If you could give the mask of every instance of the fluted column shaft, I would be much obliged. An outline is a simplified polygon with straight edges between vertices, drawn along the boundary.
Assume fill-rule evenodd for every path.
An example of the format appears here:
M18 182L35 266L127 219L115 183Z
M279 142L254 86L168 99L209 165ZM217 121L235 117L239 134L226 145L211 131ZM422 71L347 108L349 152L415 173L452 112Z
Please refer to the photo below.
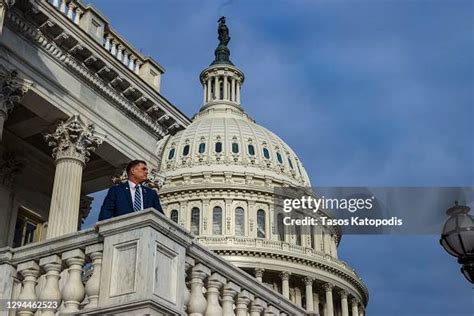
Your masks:
M317 293L313 293L313 308L315 313L318 314L320 313L319 306L319 295Z
M77 231L79 214L80 197L82 178L83 164L79 161L75 159L61 159L57 161L52 194L47 233L47 238L50 238Z
M357 299L353 299L351 300L352 310L352 315L354 316L358 316L359 314L358 305L358 301Z
M236 84L236 101L239 105L240 103L240 86L238 81Z
M312 289L314 279L309 277L306 277L304 280L306 288L306 309L308 312L312 312L314 311L313 298L313 287Z
M280 274L280 276L282 280L282 294L285 298L289 299L290 298L289 283L289 279L290 273L285 271Z
M327 312L328 316L334 316L333 296L333 295L332 291L334 286L331 284L327 283L322 287L324 287L326 296L326 298Z
M228 100L228 80L227 76L224 76L223 79L223 98L224 100Z
M214 95L216 100L219 100L220 98L220 91L219 82L219 78L220 77L216 76L214 78Z
M231 81L231 101L235 102L236 101L235 98L236 82L235 78L232 78Z
M342 289L339 293L341 298L341 306L342 316L349 316L348 302L347 297L347 292L343 290Z

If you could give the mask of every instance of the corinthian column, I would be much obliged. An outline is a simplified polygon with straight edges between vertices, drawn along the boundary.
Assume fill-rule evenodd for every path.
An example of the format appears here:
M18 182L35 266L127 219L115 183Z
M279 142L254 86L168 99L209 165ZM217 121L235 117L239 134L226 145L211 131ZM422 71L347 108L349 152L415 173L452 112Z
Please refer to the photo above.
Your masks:
M352 315L357 315L355 316L359 315L358 306L358 300L356 298L352 298L354 299L351 299L352 311Z
M290 298L289 291L289 278L291 273L287 272L288 271L284 271L280 273L280 276L282 280L282 294L285 298L289 299Z
M15 104L19 102L30 87L32 83L29 81L18 78L18 73L15 71L9 71L4 67L0 65L0 142L2 138L3 128L4 123L8 117L8 115L12 110ZM4 11L6 5L5 0L0 0L0 35L1 33L1 18L2 7Z
M330 284L331 283L327 283L323 285L324 291L325 289L326 297L327 315L330 316L334 316L333 298L333 294L332 292L334 285Z
M347 296L347 292L343 290L342 289L339 293L341 298L341 302L342 316L349 316L348 303Z
M85 163L89 160L88 156L103 142L103 136L99 136L95 131L93 125L86 125L78 115L74 115L66 121L59 122L55 132L45 136L49 146L53 147L53 151L52 155L55 160L56 168L48 222L47 239L77 231L79 214L82 173Z
M312 287L314 280L314 279L310 277L305 277L304 280L306 288L306 309L308 312L312 312L314 311L313 298L313 291Z

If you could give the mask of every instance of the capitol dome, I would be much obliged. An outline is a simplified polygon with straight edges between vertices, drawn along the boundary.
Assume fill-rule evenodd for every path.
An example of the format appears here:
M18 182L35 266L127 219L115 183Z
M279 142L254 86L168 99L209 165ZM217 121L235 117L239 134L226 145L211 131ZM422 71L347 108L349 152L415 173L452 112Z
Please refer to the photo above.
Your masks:
M226 25L219 21L219 44L215 52L215 59L200 75L200 81L203 87L203 104L187 128L164 138L157 144L156 155L160 161L159 174L165 179L160 194L165 214L197 236L197 240L235 265L253 275L261 282L307 310L308 314L345 315L350 305L353 316L362 316L368 300L368 290L355 271L337 257L337 248L341 239L340 228L332 226L288 226L283 224L283 216L276 192L277 188L310 187L310 180L298 156L282 139L264 127L259 125L244 111L240 101L240 93L244 78L244 73L232 64L227 44L229 40Z

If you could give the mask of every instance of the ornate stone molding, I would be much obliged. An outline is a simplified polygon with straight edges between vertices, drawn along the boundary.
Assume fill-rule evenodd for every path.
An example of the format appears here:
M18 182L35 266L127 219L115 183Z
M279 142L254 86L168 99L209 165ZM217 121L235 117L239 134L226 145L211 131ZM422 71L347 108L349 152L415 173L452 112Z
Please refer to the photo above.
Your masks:
M282 280L289 280L291 273L292 272L284 271L280 273L279 276L280 276Z
M7 187L11 187L13 183L14 178L20 173L24 166L24 164L17 159L14 152L6 152L1 156L0 163L0 184L1 184Z
M52 157L57 161L61 159L76 159L84 165L89 159L91 152L94 152L98 145L102 144L105 135L98 134L92 124L86 125L82 119L77 115L74 115L66 121L60 121L54 133L46 134L45 138L49 146L53 147Z
M339 292L338 290L339 296L340 294L341 299L347 299L348 295L347 291L345 290L340 290Z
M322 284L324 285L322 286L325 291L328 292L333 290L334 286L333 284L329 283L324 283L326 284Z
M0 116L3 116L5 120L9 113L13 108L16 103L20 102L21 98L24 96L31 86L32 82L28 80L19 78L17 70L9 70L0 64ZM3 1L5 0L0 0L0 5Z
M315 279L312 277L307 276L307 278L306 276L303 280L306 286L307 285L312 285Z

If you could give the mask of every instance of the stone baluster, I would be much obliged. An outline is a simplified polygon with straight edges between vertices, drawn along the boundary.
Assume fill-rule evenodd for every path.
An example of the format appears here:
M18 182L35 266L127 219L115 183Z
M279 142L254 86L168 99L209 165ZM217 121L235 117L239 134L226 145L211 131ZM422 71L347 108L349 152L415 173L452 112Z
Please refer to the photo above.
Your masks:
M70 3L69 1L67 13L67 17L72 20L73 18L73 13L76 7L77 7L75 3L72 0Z
M270 305L270 307L269 305L265 311L265 314L263 315L268 315L268 316L272 315L274 316L278 316L280 315L280 311L274 306Z
M265 270L262 268L256 268L255 271L255 276L259 282L264 282L262 281L263 279L263 275Z
M81 8L77 7L75 11L74 22L77 25L79 25L81 17L84 12Z
M266 309L267 305L268 304L259 298L256 298L256 299L252 301L250 309L250 316L261 316L263 311Z
M22 263L17 266L17 271L22 275L23 279L21 291L19 295L18 300L26 300L37 301L37 296L35 290L35 288L39 274L39 268L38 264L34 261L27 261L29 262ZM33 315L36 309L30 308L25 309L20 309L16 314L22 316L25 315Z
M138 75L140 74L140 70L141 68L142 62L137 59L135 63L135 66L134 73Z
M129 58L128 67L131 71L133 71L135 66L135 61L136 57L131 54L130 54Z
M85 290L89 302L84 308L93 308L98 307L99 295L100 283L102 262L103 250L103 244L97 244L86 247L85 254L89 256L92 261L92 275L86 283Z
M191 293L189 303L187 309L188 315L193 316L203 316L206 311L207 305L206 299L203 294L203 280L207 278L211 273L210 269L200 263L193 267L191 275Z
M118 42L114 39L112 37L111 44L111 48L110 53L114 56L116 56L117 52L117 48Z
M53 0L53 6L57 8L59 7L59 0Z
M112 37L108 34L105 36L104 43L104 48L108 51L112 50L111 49L111 41Z
M356 298L352 298L351 300L352 312L352 316L357 316L359 315L358 304L358 300Z
M207 290L207 306L205 316L220 316L223 314L223 310L219 302L219 296L221 287L226 283L226 279L217 273L213 273L208 279Z
M313 306L314 312L317 316L320 312L319 305L320 304L319 295L318 293L313 293Z
M291 272L284 271L280 273L280 276L282 280L282 294L285 298L289 299L290 297L289 292L289 280Z
M85 294L85 289L81 277L82 268L84 264L85 260L85 256L83 251L79 249L68 251L62 254L62 260L65 261L68 267L68 277L66 282L63 287L62 291L62 295L64 304L64 308L60 313L71 313L78 312L80 304L84 298Z
M184 311L186 311L189 303L191 294L190 293L188 286L188 282L186 282L188 274L187 271L189 271L195 264L195 260L190 257L186 256L185 259L185 266L184 277L185 283L184 288L183 299L184 307Z
M341 304L342 316L349 316L348 302L347 297L348 295L346 291L345 290L341 290L340 292L339 290L339 294L341 298Z
M123 51L125 47L121 44L119 44L118 47L116 58L121 62L122 62L123 56Z
M330 316L334 316L333 296L333 295L332 291L334 287L334 285L333 284L327 283L323 285L323 287L325 291L326 297L327 315Z
M248 316L248 306L250 302L254 300L254 295L250 293L246 290L242 290L239 295L238 293L237 299L235 311L236 311L236 316Z
M2 139L3 129L4 123L7 119L9 114L13 109L16 104L21 101L22 98L30 88L32 84L30 81L18 78L18 74L16 70L10 71L2 71L2 68L0 66L0 142ZM1 24L0 26L0 32L1 30Z
M61 1L59 9L59 11L65 14L66 12L66 0L59 0Z
M314 312L313 297L313 286L314 278L310 277L306 277L304 278L306 294L305 296L306 300L306 310L309 312Z
M54 316L56 311L60 304L61 300L61 293L59 287L59 280L60 274L62 267L62 262L60 257L56 255L52 255L47 257L42 258L39 263L40 267L46 272L46 283L39 296L39 300L50 301L57 301L55 308L47 309L41 309L41 316ZM51 307L54 307L52 304Z
M224 286L222 298L222 303L223 315L230 316L235 316L234 309L233 304L234 306L234 300L236 296L241 290L241 288L236 284L232 282L229 282Z
M129 62L129 52L126 50L124 50L123 57L123 64L127 66Z
M82 172L89 155L96 147L102 143L104 137L96 134L93 125L86 125L79 116L75 115L64 122L59 122L55 132L45 136L49 146L53 147L52 157L55 158L56 167L48 222L47 239L77 231L79 215L80 197L82 177Z

